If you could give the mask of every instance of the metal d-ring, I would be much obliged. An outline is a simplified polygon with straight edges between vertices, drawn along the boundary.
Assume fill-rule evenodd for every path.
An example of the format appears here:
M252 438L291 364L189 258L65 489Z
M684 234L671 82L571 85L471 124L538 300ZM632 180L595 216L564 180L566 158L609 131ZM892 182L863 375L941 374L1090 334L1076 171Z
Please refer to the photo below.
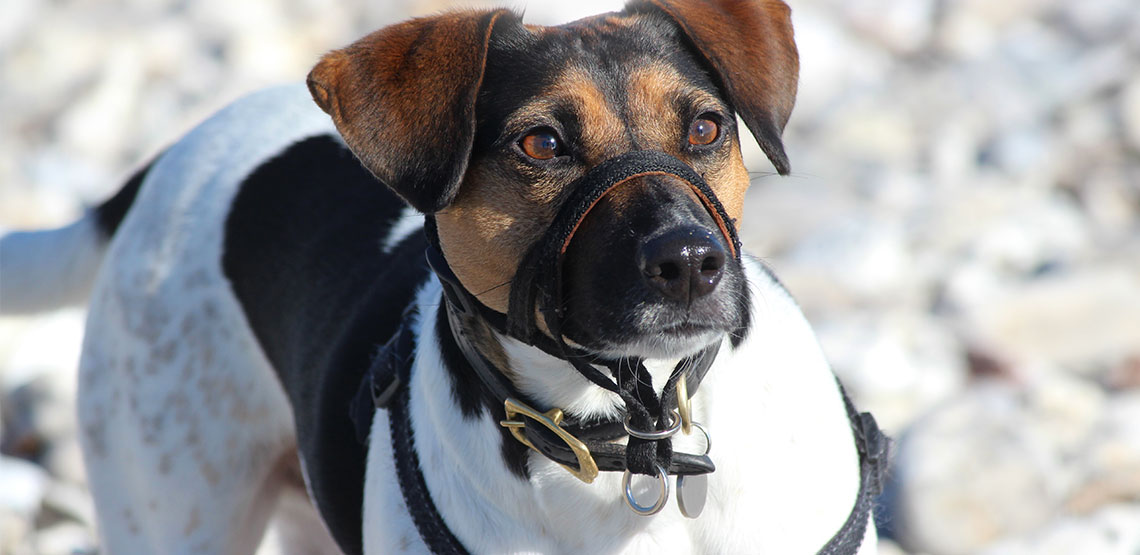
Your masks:
M707 429L703 425L698 422L692 422L692 426L700 430L703 434L705 438L706 447L704 453L701 455L708 455L711 450L712 444L711 436Z
M668 476L665 469L659 464L655 464L657 475L656 477L659 485L659 495L657 501L651 506L646 507L638 504L632 493L631 483L632 473L628 470L625 471L623 477L623 487L627 504L635 513L641 516L651 516L661 511L666 504L669 497L669 487Z
M624 422L624 427L626 431L630 436L649 441L655 441L669 438L676 434L681 428L681 419L676 408L671 412L672 418L668 428L664 430L647 432L633 429L630 425L630 416L628 413Z

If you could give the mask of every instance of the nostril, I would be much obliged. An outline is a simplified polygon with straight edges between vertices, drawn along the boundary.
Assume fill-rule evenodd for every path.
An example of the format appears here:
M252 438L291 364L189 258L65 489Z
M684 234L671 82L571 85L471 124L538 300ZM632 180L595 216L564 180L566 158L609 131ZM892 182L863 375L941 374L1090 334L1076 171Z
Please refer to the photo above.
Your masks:
M681 275L681 267L676 263L669 260L658 265L658 273L655 275L667 281L677 280Z
M639 263L649 287L671 300L686 303L709 294L715 289L720 279L726 263L725 251L713 237L711 233L699 228L678 228L664 233L645 242L640 248Z
M704 258L700 266L700 273L707 276L711 276L719 273L724 265L724 256L711 255Z

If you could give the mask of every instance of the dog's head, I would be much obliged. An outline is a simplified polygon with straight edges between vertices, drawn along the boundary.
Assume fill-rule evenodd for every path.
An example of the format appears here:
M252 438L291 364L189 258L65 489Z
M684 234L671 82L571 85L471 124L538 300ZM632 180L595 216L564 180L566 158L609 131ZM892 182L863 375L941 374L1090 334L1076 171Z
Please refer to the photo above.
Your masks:
M457 12L405 22L379 31L324 57L309 76L309 89L365 166L419 211L434 214L444 255L464 286L490 308L506 313L512 278L521 259L551 223L574 181L596 166L628 151L657 150L683 161L708 182L732 223L738 226L749 178L742 161L736 115L741 117L779 173L789 172L780 136L794 102L799 65L786 4L778 0L634 0L620 13L600 15L553 28L525 25L511 11ZM742 326L746 318L746 279L716 216L689 186L666 174L632 178L603 196L578 225L563 257L564 336L590 351L612 356L673 357L691 354Z

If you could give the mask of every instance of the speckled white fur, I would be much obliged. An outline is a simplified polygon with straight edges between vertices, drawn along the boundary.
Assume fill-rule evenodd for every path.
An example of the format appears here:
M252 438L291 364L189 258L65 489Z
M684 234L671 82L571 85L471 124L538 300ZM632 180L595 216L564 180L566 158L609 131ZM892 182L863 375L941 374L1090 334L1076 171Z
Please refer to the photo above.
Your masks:
M154 164L132 209L113 238L94 287L80 367L78 412L86 467L96 506L101 540L106 553L251 553L258 544L279 493L295 463L292 415L285 395L253 335L221 269L223 226L238 185L257 165L299 139L318 133L335 133L326 115L313 105L303 85L265 90L238 101L197 127Z
M105 553L251 553L272 516L312 525L316 516L310 505L295 502L297 466L291 407L220 269L224 221L239 183L254 167L300 138L333 131L327 116L312 104L304 87L290 85L249 96L208 120L167 152L151 170L135 204L109 247L95 284L80 371L79 416L86 463ZM529 482L512 475L501 459L499 425L489 416L465 421L454 401L432 329L442 292L433 278L417 292L419 341L411 390L410 413L425 479L439 510L456 535L474 553L813 553L832 536L852 508L858 486L858 463L851 432L834 379L807 324L792 299L752 260L745 261L752 290L752 327L747 341L735 350L726 344L694 398L696 417L712 433L717 471L711 475L709 503L699 520L683 519L672 501L657 517L636 517L623 505L618 473L604 473L591 485L583 484L554 463L531 453ZM426 551L396 483L385 411L375 412L366 473L363 539L368 554ZM566 364L515 341L502 341L521 389L541 402L579 413L614 414L619 404L613 395L589 384ZM380 246L386 249L417 229L422 217L408 209ZM311 545L285 539L282 546L321 550L334 549L319 529L302 534ZM677 449L699 451L700 438L679 437ZM671 362L652 363L659 388ZM862 552L874 552L873 527ZM277 528L286 532L300 530L283 521Z

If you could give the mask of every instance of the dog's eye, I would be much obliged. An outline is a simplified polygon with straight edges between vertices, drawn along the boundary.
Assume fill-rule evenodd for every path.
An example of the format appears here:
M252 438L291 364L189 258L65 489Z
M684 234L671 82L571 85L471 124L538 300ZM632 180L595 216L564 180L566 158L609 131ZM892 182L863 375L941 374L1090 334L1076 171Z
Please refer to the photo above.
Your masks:
M716 140L719 134L719 126L714 120L706 118L697 118L690 126L688 136L688 140L691 145L706 145L710 144Z
M562 146L555 131L549 128L540 128L530 132L519 140L519 146L526 155L532 158L540 160L548 160L554 158L562 153Z

